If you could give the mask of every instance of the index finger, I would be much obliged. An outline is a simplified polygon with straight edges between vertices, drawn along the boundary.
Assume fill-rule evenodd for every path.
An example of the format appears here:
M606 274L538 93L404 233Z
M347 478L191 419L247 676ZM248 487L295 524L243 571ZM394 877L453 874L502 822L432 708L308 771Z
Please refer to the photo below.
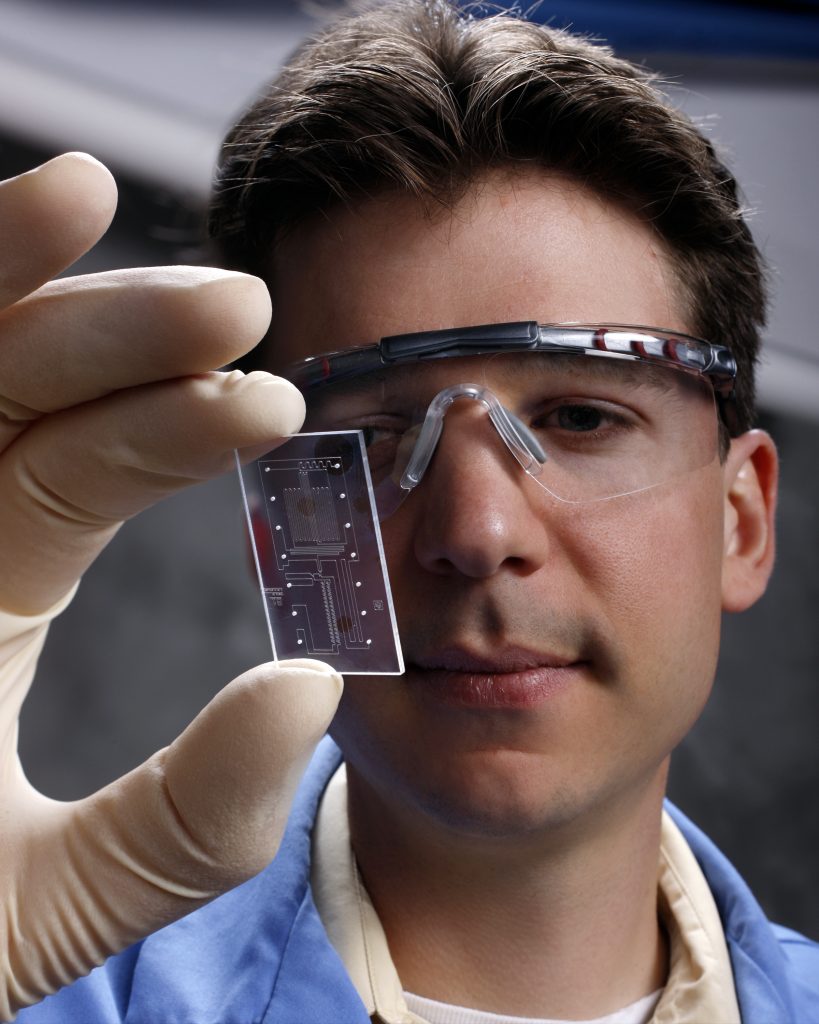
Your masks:
M111 392L152 382L205 372L234 360L258 343L269 323L271 312L269 292L261 280L244 274L207 267L151 267L61 278L0 313L0 408L13 402L7 418L22 425L32 418L99 398Z

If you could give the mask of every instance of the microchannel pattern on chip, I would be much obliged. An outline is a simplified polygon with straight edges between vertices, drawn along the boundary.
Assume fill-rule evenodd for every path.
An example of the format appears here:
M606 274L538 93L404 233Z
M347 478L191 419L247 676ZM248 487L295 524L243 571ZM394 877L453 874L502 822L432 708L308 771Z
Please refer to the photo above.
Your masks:
M276 650L280 658L312 656L332 663L341 658L347 671L389 671L382 664L386 656L393 671L401 671L388 587L381 559L372 505L358 434L298 435L246 468L244 476L265 600Z

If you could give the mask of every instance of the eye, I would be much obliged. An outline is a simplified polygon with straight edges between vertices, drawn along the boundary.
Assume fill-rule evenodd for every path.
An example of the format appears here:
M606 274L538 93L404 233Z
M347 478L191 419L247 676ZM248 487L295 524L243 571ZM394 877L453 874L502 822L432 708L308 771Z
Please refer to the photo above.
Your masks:
M537 418L532 427L537 431L546 433L551 443L562 438L567 444L571 441L590 443L613 439L637 428L638 418L622 406L596 399L579 399L564 399Z
M561 406L552 414L558 426L562 429L577 432L588 432L598 430L604 423L604 417L602 412L599 408L588 405L573 404Z
M402 440L405 435L405 430L397 425L386 425L379 423L358 423L350 427L362 431L368 462L373 477L376 481L392 471L400 450Z
M396 431L387 429L381 426L370 424L357 427L363 433L365 447L369 450L380 443L388 442L396 437Z
M625 429L634 425L633 420L624 409L609 402L577 398L579 399L563 399L561 403L537 419L535 426L539 429L556 430L563 430L578 434Z

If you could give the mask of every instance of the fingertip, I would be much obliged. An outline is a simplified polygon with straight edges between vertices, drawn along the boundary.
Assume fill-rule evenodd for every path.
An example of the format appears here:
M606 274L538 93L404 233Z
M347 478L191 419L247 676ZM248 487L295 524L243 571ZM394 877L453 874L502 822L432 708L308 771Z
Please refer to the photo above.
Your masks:
M0 184L0 218L4 240L3 272L0 276L0 307L4 308L33 292L56 275L70 266L96 243L110 225L116 208L117 190L111 173L91 156L70 153L57 157L34 169Z
M89 154L78 151L71 151L57 156L37 167L31 173L39 183L45 184L50 191L55 191L59 202L82 201L86 216L94 210L99 218L94 225L95 230L104 231L109 225L116 210L117 198L117 187L113 174L104 164Z
M107 167L100 161L90 154L80 151L68 151L57 155L7 180L9 181L46 176L58 172L66 173L75 169L79 170L92 169L92 173L102 172L102 176L113 182L113 176Z
M202 296L208 304L209 318L214 334L227 346L225 362L231 361L251 350L264 336L270 324L272 313L271 298L266 285L261 279L244 273L216 268L203 268L200 283Z
M250 386L263 388L265 392L269 389L271 393L275 390L275 403L283 434L295 434L301 429L306 415L306 405L304 395L293 383L285 378L263 371L256 370L246 374L245 380Z
M114 178L107 166L94 156L84 151L68 151L58 155L43 163L35 170L40 170L61 165L72 165L85 168L93 168L95 172L100 171L113 182Z
M264 371L252 371L246 374L240 370L219 373L221 387L233 391L236 399L241 405L243 419L247 427L252 429L253 437L249 436L237 445L242 461L246 462L276 448L290 436L298 433L302 427L306 413L304 396L291 382Z
M117 188L112 173L95 158L83 153L66 153L53 158L37 167L3 183L2 217L6 231L12 236L18 232L26 233L42 244L42 277L46 279L69 265L91 247L108 229L115 213L117 204Z
M278 662L269 662L259 667L273 679L285 672L303 676L306 679L312 677L320 679L326 678L331 680L338 690L339 698L343 691L344 685L343 677L331 666L319 660L306 658L290 659Z
M260 314L269 318L271 311L271 300L267 286L262 279L250 274L216 266L175 264L164 268L166 283L176 283L179 287L199 289L202 293L201 298L207 301L212 301L218 297L244 303L257 310Z

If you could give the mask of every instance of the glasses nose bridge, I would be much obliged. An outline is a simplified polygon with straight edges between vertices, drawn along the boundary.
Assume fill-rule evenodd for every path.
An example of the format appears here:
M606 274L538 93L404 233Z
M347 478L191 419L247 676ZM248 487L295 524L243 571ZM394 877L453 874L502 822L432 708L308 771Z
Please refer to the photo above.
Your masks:
M469 447L476 445L498 452L497 439L494 435L498 432L491 414L491 406L480 389L473 385L466 385L463 391L449 398L442 409L438 439L435 450L440 446L447 423L449 443L453 443L456 450L462 452Z
M447 387L433 399L433 403L440 401L441 432L448 417L455 411L457 420L466 416L471 418L482 417L490 413L490 404L485 395L486 388L476 385L468 384Z
M491 390L481 385L465 383L450 386L439 392L430 403L417 441L401 479L401 486L406 492L420 483L438 445L443 430L445 417L457 400L467 398L483 406L492 425L509 451L525 471L533 475L538 475L546 457L538 441L517 417L504 408Z

